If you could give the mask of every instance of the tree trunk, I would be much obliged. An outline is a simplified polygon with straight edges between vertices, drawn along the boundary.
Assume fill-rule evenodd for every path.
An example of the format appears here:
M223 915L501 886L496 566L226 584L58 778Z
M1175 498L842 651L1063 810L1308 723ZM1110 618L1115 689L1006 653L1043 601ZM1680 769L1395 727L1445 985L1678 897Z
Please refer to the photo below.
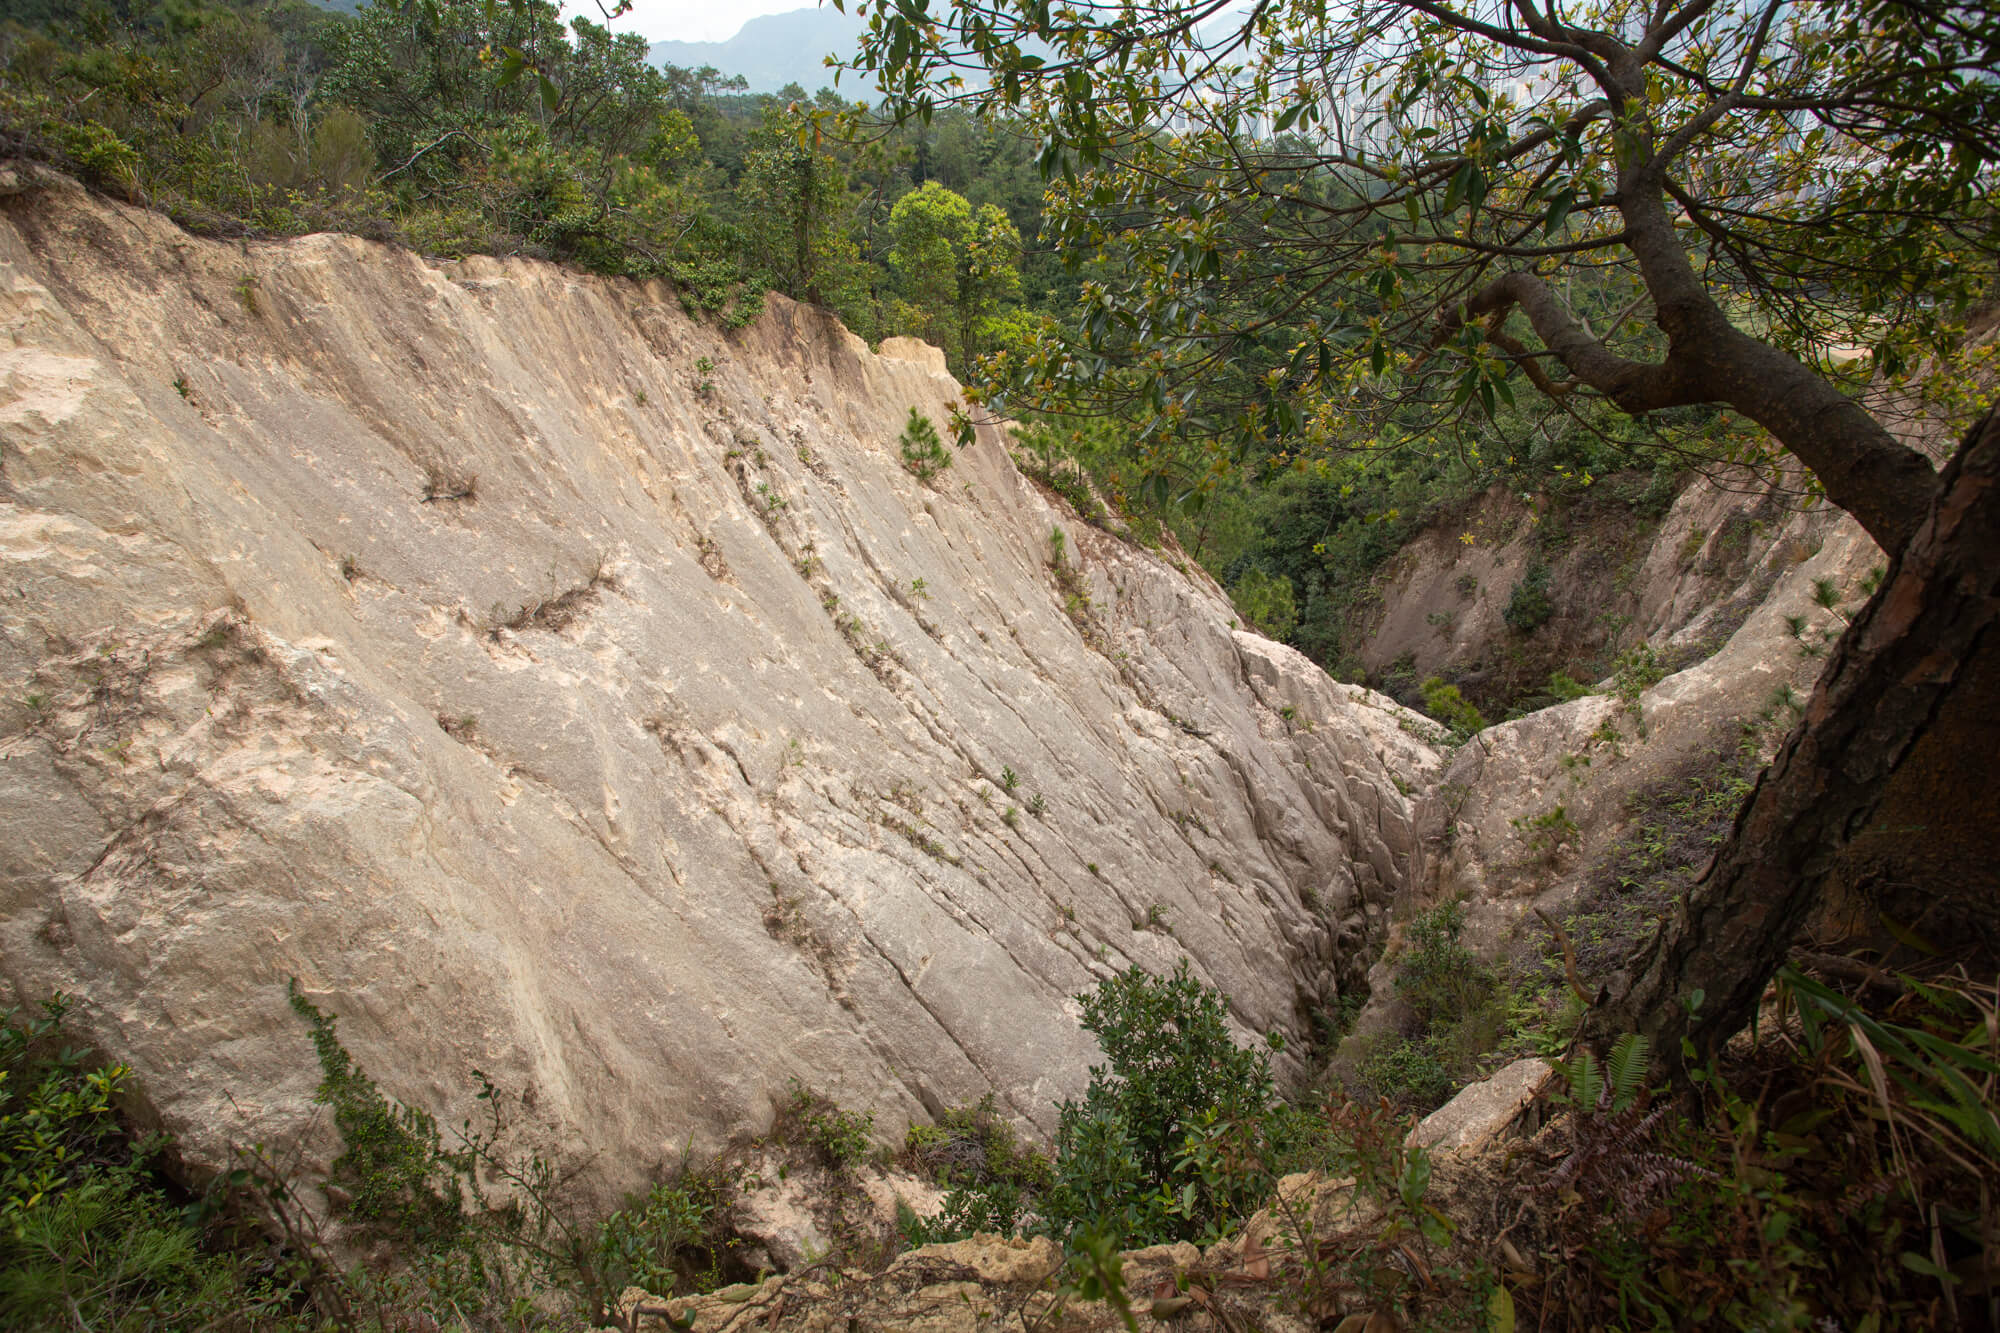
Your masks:
M1596 1043L1633 1030L1652 1037L1662 1060L1679 1063L1683 1037L1691 1040L1696 1060L1705 1059L1752 1019L1762 994L1852 843L1863 842L1874 859L1901 846L1906 890L1966 896L1967 885L1908 883L1926 875L1932 845L1991 836L2000 827L1993 819L1994 736L2000 735L2000 699L1991 690L2000 654L2000 407L1975 426L1942 476L1927 515L1832 655L1801 720L1740 811L1732 833L1676 915L1634 959L1623 994L1592 1011L1584 1035ZM1884 808L1902 815L1912 804L1894 793L1956 793L1931 806L1927 822L1882 825ZM1697 990L1704 994L1699 1011L1690 1015L1686 1002ZM1987 851L1986 874L2000 860Z

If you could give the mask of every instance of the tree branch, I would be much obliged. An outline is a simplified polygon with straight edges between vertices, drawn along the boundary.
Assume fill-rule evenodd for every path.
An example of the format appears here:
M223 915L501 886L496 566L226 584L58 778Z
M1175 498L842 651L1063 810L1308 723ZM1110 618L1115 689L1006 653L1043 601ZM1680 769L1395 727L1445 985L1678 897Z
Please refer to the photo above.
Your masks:
M1639 362L1615 355L1576 320L1550 285L1533 273L1517 271L1492 280L1441 321L1431 346L1435 349L1470 322L1519 308L1552 354L1580 381L1603 393L1624 412L1634 415L1700 402L1707 398L1671 359L1663 363ZM1517 346L1508 351L1523 357Z

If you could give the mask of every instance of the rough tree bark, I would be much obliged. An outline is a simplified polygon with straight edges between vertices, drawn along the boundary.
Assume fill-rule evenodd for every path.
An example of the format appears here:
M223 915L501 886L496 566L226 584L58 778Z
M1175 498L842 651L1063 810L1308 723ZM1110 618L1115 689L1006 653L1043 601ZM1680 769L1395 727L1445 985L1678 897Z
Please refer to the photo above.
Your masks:
M1831 657L1801 720L1740 811L1731 835L1678 912L1634 959L1624 992L1591 1012L1584 1037L1597 1043L1631 1030L1651 1036L1663 1059L1678 1060L1684 1036L1703 1060L1748 1023L1772 974L1780 966L1846 849L1858 838L1922 840L1942 833L1922 826L1877 827L1886 795L1901 780L1977 793L1990 792L1995 756L1990 746L2000 702L1990 694L2000 632L2000 407L1975 426L1942 476L1927 514ZM1690 1017L1683 1002L1698 988L1705 993L1700 1011ZM1974 796L1989 812L1998 802Z

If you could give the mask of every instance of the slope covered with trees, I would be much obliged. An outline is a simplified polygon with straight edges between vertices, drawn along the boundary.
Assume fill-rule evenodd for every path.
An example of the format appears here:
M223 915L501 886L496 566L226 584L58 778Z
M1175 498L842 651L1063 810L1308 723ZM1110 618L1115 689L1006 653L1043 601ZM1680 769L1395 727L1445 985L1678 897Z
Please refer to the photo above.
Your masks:
M1024 253L1022 237L1038 234L1041 186L1024 143L1011 128L961 113L875 139L838 135L841 101L829 90L751 97L712 70L654 69L643 40L582 17L566 22L552 3L382 3L341 15L295 0L133 1L85 10L21 4L0 11L0 145L66 167L97 187L165 209L197 233L284 235L346 229L448 257L474 252L549 257L603 273L669 278L690 305L739 323L754 315L767 288L830 307L864 337L911 333L944 345L959 371L1012 335L1009 312L1074 287L1046 253Z

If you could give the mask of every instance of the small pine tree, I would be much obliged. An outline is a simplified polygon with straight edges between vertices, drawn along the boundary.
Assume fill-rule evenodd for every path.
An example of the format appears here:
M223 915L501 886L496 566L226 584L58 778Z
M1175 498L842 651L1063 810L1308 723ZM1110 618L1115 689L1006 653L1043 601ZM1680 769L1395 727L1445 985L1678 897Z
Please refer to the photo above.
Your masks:
M912 407L905 427L899 439L904 467L927 484L952 464L952 455L943 443L930 419Z

